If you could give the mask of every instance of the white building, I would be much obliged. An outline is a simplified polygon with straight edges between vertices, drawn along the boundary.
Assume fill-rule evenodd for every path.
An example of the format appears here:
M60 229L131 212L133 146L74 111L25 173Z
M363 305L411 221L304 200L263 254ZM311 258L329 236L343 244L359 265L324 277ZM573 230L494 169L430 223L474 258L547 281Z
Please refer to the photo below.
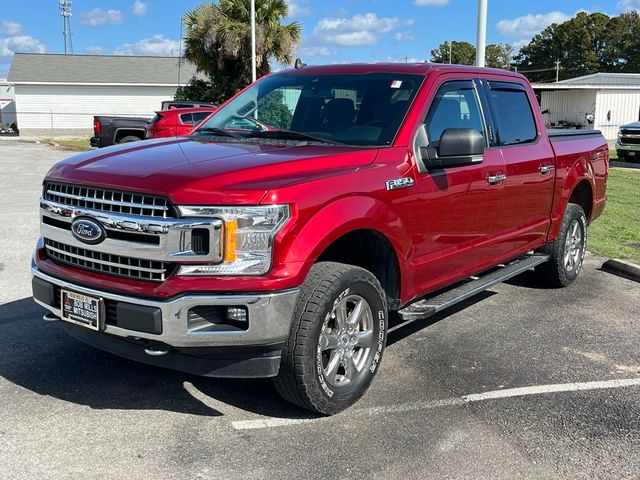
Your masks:
M15 87L4 79L0 79L0 129L7 128L16 122L15 93Z
M608 73L597 73L590 75L584 76L553 83L533 83L533 88L540 97L540 105L542 109L547 127L553 127L563 122L580 126L581 128L601 130L607 140L616 140L619 127L628 123L640 121L640 74ZM587 115L593 116L593 124L587 121Z
M7 80L15 86L15 94L17 122L21 135L70 135L87 136L92 133L94 115L125 116L151 118L161 105L161 101L173 99L178 86L186 84L196 72L194 65L176 57L156 57L15 53Z

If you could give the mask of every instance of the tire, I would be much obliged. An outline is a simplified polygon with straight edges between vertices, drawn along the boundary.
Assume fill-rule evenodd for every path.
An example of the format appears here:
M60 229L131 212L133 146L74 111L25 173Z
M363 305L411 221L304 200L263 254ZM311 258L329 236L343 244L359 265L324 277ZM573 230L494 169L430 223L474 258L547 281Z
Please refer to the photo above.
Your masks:
M134 136L129 135L131 136L126 136L121 139L117 142L118 144L129 143L138 141L142 140L138 137Z
M303 408L325 415L335 414L354 404L366 392L378 369L386 343L388 314L385 294L378 280L367 270L349 265L330 262L321 262L314 265L301 288L289 336L283 348L279 375L274 379L275 388L286 400Z
M582 266L586 248L587 234L587 219L583 209L580 205L569 203L566 209L557 241L549 243L540 251L551 256L549 261L535 268L536 273L544 282L556 287L565 287L571 284L577 277Z

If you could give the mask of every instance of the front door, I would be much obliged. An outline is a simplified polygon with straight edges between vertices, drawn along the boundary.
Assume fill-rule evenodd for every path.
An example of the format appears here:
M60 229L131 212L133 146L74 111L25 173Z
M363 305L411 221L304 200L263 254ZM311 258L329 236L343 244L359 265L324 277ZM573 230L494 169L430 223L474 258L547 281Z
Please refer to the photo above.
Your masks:
M499 180L506 172L501 150L496 148L486 148L482 160L476 164L428 171L417 174L416 188L418 194L411 208L411 218L407 220L412 227L413 236L416 285L423 291L463 278L496 257L496 247L500 240L499 235L506 225L503 216L504 207L504 182ZM437 148L442 133L448 128L473 128L485 136L487 147L490 143L487 124L484 119L476 84L470 79L449 81L441 84L428 110L425 120L429 146Z

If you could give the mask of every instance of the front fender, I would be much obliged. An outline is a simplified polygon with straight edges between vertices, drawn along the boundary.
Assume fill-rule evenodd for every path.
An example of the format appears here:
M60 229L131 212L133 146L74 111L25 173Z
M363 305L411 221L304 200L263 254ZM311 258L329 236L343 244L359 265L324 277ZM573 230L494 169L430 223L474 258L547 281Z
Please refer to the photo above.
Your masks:
M359 195L344 197L327 204L309 218L303 221L300 230L294 229L288 233L290 240L284 249L285 257L283 261L287 263L296 263L305 262L305 276L319 256L337 239L350 232L361 229L374 230L386 237L394 249L398 259L401 271L410 253L411 240L402 224L401 218L390 205L372 197Z

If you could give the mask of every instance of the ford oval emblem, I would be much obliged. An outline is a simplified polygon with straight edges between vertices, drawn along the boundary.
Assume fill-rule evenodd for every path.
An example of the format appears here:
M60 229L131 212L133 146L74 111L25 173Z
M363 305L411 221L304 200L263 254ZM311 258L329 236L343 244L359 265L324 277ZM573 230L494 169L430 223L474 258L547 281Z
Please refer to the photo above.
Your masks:
M79 217L74 220L71 225L71 231L74 237L82 242L89 244L97 244L103 241L106 237L106 232L101 223L95 220L87 218Z

